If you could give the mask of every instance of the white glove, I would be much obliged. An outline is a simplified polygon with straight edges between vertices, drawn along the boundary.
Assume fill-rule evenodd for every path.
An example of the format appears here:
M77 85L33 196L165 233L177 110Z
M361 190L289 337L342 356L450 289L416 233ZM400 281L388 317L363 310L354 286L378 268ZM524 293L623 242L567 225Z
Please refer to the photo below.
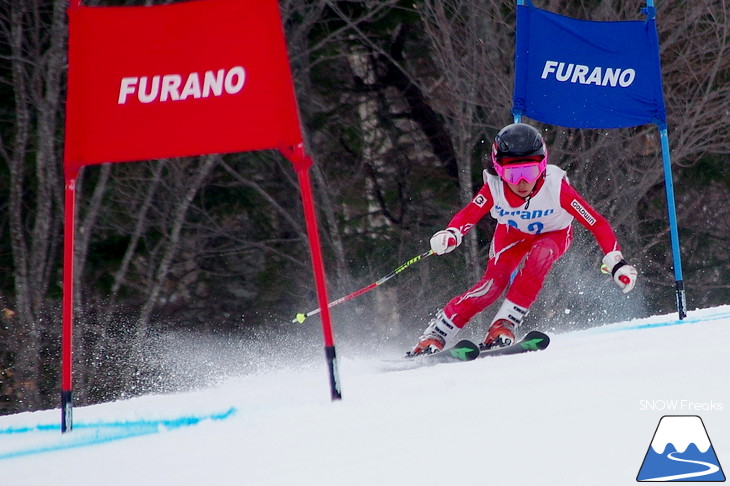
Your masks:
M606 273L611 273L616 284L626 293L632 290L635 285L638 273L636 268L626 262L623 257L620 251L612 251L605 255L603 259L603 265L606 269Z
M439 231L432 236L430 240L430 246L435 255L441 255L450 252L460 245L462 238L460 231L455 228L446 228L448 229Z

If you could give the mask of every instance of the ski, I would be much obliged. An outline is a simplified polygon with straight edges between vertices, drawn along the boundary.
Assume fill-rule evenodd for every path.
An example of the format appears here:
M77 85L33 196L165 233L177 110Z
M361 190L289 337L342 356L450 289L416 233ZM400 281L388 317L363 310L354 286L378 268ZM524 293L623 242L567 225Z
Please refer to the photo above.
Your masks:
M482 350L479 355L478 358L518 354L523 353L543 350L547 348L550 342L550 338L547 334L537 331L529 331L523 338L508 346Z
M548 347L550 340L549 336L539 331L530 331L526 335L516 342L510 345L503 347L481 350L474 342L467 340L460 341L452 347L442 351L419 355L406 355L406 359L415 359L428 361L430 363L437 363L459 361L470 361L479 358L498 356L519 354L528 352L544 350Z
M462 340L446 350L423 354L413 355L409 353L403 358L399 360L387 360L387 371L401 371L427 365L433 365L443 363L471 361L480 358L512 355L543 350L547 348L550 342L549 336L539 331L530 331L523 337L513 344L505 347L481 350L478 345L469 340Z
M442 351L424 355L423 358L427 360L431 363L437 363L455 361L470 361L475 359L480 356L480 349L476 344L468 340L461 340L452 347Z
M467 340L462 340L446 350L416 355L408 354L404 357L408 360L412 360L432 364L457 361L470 361L480 357L480 350L478 346L471 341Z

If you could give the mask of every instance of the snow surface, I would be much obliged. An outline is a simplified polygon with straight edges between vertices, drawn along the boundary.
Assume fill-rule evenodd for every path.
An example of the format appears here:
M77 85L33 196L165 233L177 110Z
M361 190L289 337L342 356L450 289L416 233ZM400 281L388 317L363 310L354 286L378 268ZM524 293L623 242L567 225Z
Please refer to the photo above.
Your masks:
M74 409L74 431L62 436L59 431L59 409L0 417L0 482L4 485L200 485L305 486L442 484L507 485L630 485L634 482L662 415L701 415L721 465L730 466L730 392L727 375L730 364L730 306L693 311L681 325L674 314L630 321L566 334L554 334L548 351L398 371L385 371L394 355L365 358L351 357L339 350L343 400L331 402L324 356L309 365L267 370L226 380L213 387L195 392L150 396Z

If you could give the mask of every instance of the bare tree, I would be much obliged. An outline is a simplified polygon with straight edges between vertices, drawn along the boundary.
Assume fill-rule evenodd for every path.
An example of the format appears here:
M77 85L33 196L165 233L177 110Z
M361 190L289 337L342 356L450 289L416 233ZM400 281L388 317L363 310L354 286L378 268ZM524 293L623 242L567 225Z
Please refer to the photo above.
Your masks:
M509 102L511 95L512 63L506 62L512 50L509 46L511 28L504 17L506 9L495 8L494 2L481 2L457 0L441 1L427 0L421 3L419 11L434 53L433 58L439 73L429 88L431 102L435 109L444 116L454 148L458 168L459 202L462 207L469 203L480 184L474 180L474 175L481 172L483 158L489 156L490 143L486 142L503 125L509 121ZM477 231L472 231L468 236L467 250L464 254L467 273L471 281L477 281L483 271L483 259L478 253Z
M28 407L35 408L41 404L39 376L43 361L39 356L45 324L42 319L47 293L54 276L59 239L61 197L59 128L62 104L63 76L65 65L65 7L63 2L18 1L4 3L0 11L2 38L10 64L9 77L3 80L11 88L14 98L14 109L12 119L11 140L0 139L0 154L9 168L10 186L8 209L15 281L15 305L23 346L16 350L17 383L22 384L21 397Z

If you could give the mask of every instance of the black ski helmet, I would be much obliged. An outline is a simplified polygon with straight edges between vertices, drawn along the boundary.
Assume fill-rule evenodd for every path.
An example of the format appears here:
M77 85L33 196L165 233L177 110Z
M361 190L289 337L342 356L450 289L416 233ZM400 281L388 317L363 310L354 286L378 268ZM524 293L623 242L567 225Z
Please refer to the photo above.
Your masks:
M501 160L504 157L525 157L542 156L545 160L547 157L547 149L542 136L538 130L529 125L521 123L515 123L506 126L499 131L492 146L492 163L502 165Z

